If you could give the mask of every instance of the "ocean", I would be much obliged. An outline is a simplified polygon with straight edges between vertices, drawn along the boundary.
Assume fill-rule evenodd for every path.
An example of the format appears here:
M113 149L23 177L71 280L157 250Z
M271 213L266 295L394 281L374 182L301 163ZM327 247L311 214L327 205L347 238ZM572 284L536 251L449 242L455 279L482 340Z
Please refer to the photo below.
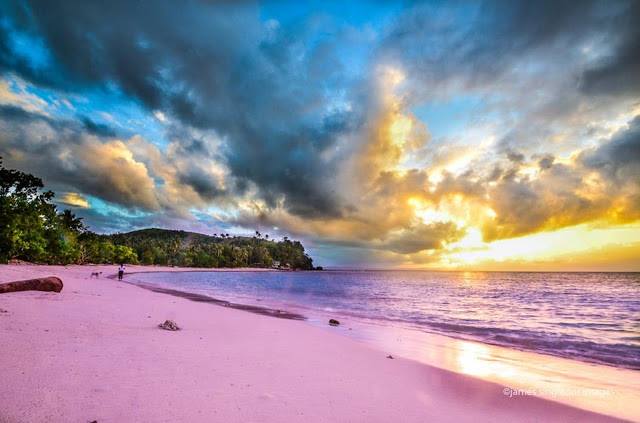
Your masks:
M629 369L640 369L640 273L439 272L419 271L353 271L275 272L221 272L141 273L130 276L135 281L205 295L232 302L286 310L302 314L311 322L324 325L330 317L348 325L358 323L414 330L511 348Z

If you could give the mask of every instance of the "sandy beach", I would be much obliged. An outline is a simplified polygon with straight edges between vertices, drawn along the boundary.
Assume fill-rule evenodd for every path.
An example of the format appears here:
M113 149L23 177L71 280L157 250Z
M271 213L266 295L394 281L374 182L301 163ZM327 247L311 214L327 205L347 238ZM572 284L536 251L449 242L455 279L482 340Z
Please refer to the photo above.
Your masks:
M115 266L45 266L19 265L0 267L0 282L54 275L64 280L62 293L26 292L0 294L0 422L115 422L130 421L163 422L187 421L264 422L302 421L323 422L413 422L436 421L600 422L617 420L532 396L505 396L503 386L397 357L389 360L387 352L298 320L277 318L154 292L106 277L115 273ZM172 318L183 330L176 332L161 330L157 324ZM183 269L130 266L129 272ZM100 279L90 278L91 271L103 271Z

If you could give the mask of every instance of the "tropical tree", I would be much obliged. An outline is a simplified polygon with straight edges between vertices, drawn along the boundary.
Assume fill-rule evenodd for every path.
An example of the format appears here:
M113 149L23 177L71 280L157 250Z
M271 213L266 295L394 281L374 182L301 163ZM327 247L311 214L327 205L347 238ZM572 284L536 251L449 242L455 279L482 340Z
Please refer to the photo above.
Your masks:
M54 195L52 191L40 192L43 187L42 180L32 175L16 170L4 168L0 157L0 261L6 261L15 258L27 260L35 259L42 260L46 258L48 242L47 233L56 227L57 219L55 206L50 202Z
M68 210L59 212L52 202L54 195L52 191L44 191L42 180L30 174L5 168L0 157L0 262L16 259L36 262L65 264L74 263L136 263L140 261L145 264L211 267L238 267L247 266L270 267L275 260L297 269L313 269L312 261L299 241L291 241L287 236L278 242L256 230L254 237L234 237L227 233L211 236L187 232L156 229L148 229L121 234L101 235L88 230L80 217Z

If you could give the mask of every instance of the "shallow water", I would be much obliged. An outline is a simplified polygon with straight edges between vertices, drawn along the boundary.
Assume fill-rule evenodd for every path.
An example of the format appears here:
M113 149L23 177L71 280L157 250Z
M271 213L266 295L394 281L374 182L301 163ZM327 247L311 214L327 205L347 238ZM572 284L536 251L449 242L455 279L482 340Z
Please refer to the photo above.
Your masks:
M171 273L165 272L131 275L134 280L181 290L205 294L223 300L283 309L304 314L312 321L323 322L330 316L346 322L440 334L484 343L630 369L640 369L640 273L553 273L475 272L377 271L326 271L321 272L193 272Z

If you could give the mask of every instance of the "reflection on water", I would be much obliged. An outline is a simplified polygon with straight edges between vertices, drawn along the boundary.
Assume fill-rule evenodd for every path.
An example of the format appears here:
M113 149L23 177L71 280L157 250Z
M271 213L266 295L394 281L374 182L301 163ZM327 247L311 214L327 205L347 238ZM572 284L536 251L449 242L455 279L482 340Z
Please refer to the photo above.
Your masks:
M509 378L513 376L515 372L514 367L491 358L491 349L487 346L481 344L457 340L456 344L458 352L456 357L457 363L457 371L474 376L483 377L493 376Z
M462 281L465 286L470 286L475 283L480 283L482 280L482 274L477 274L473 272L465 271L463 271L461 277Z
M241 303L257 304L292 309L307 315L326 311L343 318L377 322L400 327L438 333L474 341L640 370L640 274L604 273L449 272L389 271L326 271L322 272L215 272L161 273L139 276L143 281Z
M343 334L374 345L385 353L406 357L426 364L490 381L499 384L498 394L502 396L507 388L510 394L526 393L592 411L634 421L640 418L640 372L521 351L443 336L414 330L354 321L338 329ZM310 322L325 328L324 319L318 318Z
M502 386L594 411L632 420L640 420L640 274L590 273L393 272L330 272L209 273L161 273L134 275L138 280L242 303L262 305L298 312L309 317L309 322L325 328L327 319L337 317L344 323L339 327L329 329L374 345L386 353L405 357L448 370L492 381Z

